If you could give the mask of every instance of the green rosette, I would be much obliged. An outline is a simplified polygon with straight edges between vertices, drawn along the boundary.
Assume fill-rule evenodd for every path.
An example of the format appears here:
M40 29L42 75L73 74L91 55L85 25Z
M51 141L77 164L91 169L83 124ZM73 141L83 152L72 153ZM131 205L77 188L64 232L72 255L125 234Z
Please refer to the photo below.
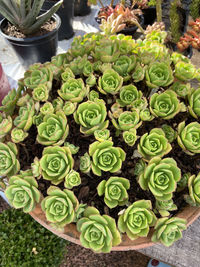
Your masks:
M20 107L19 111L19 115L14 119L14 124L17 128L22 129L25 131L28 131L32 125L33 121L33 117L35 113L35 108L32 99L32 101L27 102L25 106Z
M122 55L116 60L113 66L113 68L119 75L123 77L124 81L128 81L131 77L130 73L132 72L135 67L136 63L136 59L135 55L128 56L124 55Z
M114 95L118 93L122 86L123 82L123 78L115 71L111 69L108 69L104 71L102 76L100 78L99 76L98 85L98 90L103 94L110 94Z
M43 179L51 181L52 184L56 185L62 182L73 167L74 163L74 161L72 157L70 149L66 147L52 146L44 148L43 152L42 157L40 160L41 174L42 172Z
M103 196L104 194L104 201L108 207L112 209L119 205L120 206L124 206L128 201L128 195L127 191L130 187L130 183L128 179L120 177L115 176L111 176L106 182L106 180L102 180L97 187L97 191L99 196Z
M66 101L77 102L81 102L86 95L88 90L83 81L81 78L77 79L73 78L69 78L66 82L63 83L60 90L58 90L58 93L60 97Z
M147 133L143 135L140 139L140 143L138 145L138 151L144 159L148 161L153 158L157 156L162 157L170 152L172 148L168 141L168 140L165 136L165 134L163 130L159 128L155 128L151 130L149 134Z
M189 83L185 83L177 81L175 82L174 82L170 88L171 90L175 91L175 92L179 97L184 98L190 93L190 85Z
M11 132L11 138L12 142L17 143L19 143L23 141L28 135L28 133L23 131L22 129L14 128L13 128Z
M46 103L45 102L41 108L40 106L40 111L42 115L46 115L49 114L54 113L54 108L52 104L53 103L47 102Z
M12 118L9 116L4 115L6 114L1 114L0 112L0 140L2 139L9 133L12 128Z
M142 92L137 90L137 88L133 85L130 84L130 85L123 86L120 90L120 99L116 99L118 100L116 102L120 104L121 107L126 107L124 106L132 105L134 101L141 98L142 96Z
M32 92L32 96L35 101L39 101L44 102L48 100L49 94L49 89L47 84L42 84L40 85L39 85L35 88L34 89Z
M64 185L67 189L71 189L76 186L79 186L81 184L81 180L80 175L79 173L73 170L71 170L67 175L65 178L65 182Z
M14 143L10 142L6 143L1 143L0 141L0 176L5 176L9 177L15 175L20 169L20 165L18 160L17 157L18 152L17 147Z
M37 203L39 203L41 197L40 192L38 189L38 184L34 177L32 176L31 171L29 174L26 170L26 172L21 172L21 174L12 176L9 180L9 186L5 189L5 194L9 202L13 207L17 209L22 208L25 213L29 213L29 212L33 211Z
M141 120L140 119L139 114L137 110L133 110L132 112L130 111L125 111L120 114L118 119L116 121L112 115L112 122L115 128L122 131L127 131L134 128L137 129L143 123L139 121Z
M168 218L164 218L158 219L158 220L155 226L155 230L152 237L152 241L155 242L160 242L164 245L168 247L172 245L173 243L182 238L182 230L186 230L187 226L186 227L187 221L184 219L176 217L173 217L169 219Z
M101 171L109 172L114 173L120 170L122 165L122 162L125 160L126 154L122 148L118 147L113 147L113 142L111 141L106 140L102 142L100 142L96 141L89 146L89 154L92 158L92 170L95 175L100 176L101 176Z
M88 153L85 153L84 155L80 157L80 171L84 173L89 173L91 169L91 161L90 157Z
M96 208L92 207L87 207L84 212L82 217L77 223L77 230L81 233L80 237L80 241L83 247L92 249L94 252L99 253L109 253L111 250L113 246L115 246L119 245L121 241L121 237L119 232L117 229L116 224L114 219L107 215L100 215L99 211Z
M175 74L174 72L175 77L182 81L190 81L190 80L195 78L196 70L195 66L193 64L184 62L182 61L180 61L176 63L175 68Z
M197 122L193 122L187 125L185 125L185 122L181 122L178 126L178 133L177 140L180 147L182 148L184 152L190 155L199 154L200 152L200 124Z
M181 105L179 101L175 92L171 90L166 90L166 91L160 94L156 93L153 94L150 99L150 110L152 114L156 117L160 117L163 119L170 119L174 117L175 117L175 115L179 113L181 109Z
M69 129L67 122L67 119L63 111L62 112L61 110L56 112L56 114L48 114L44 116L43 120L44 121L37 126L38 132L37 139L38 143L39 143L46 146L53 145L59 145L63 144L65 140L68 135Z
M189 104L188 108L190 113L194 118L198 119L199 116L200 118L200 88L196 89L192 88L192 89L188 96L188 100Z
M95 130L102 130L107 128L109 123L108 119L105 121L107 114L106 106L104 101L101 99L97 99L97 98L93 100L95 101L89 101L82 103L78 106L77 110L74 114L74 118L76 123L81 125L80 128L80 132L81 132L86 135L90 135L94 133Z
M160 62L152 62L154 63L150 63L146 71L146 75L145 73L146 78L146 82L148 87L150 88L154 88L165 87L169 85L173 82L174 79L172 70L169 64L168 63Z
M150 227L154 226L156 222L156 217L152 210L152 205L150 200L140 200L135 202L126 209L123 214L119 216L118 223L118 227L121 233L126 233L128 237L132 240L134 240L140 237L145 237L149 234Z
M62 228L66 225L72 223L75 217L75 213L78 207L79 203L76 197L73 192L67 189L62 190L57 187L53 186L52 186L48 188L47 192L48 196L43 199L41 203L42 210L44 211L46 216L47 220L55 225L60 228Z
M131 129L128 131L124 131L123 134L123 139L127 145L133 147L137 140L137 134L136 129Z
M181 171L177 166L177 165L176 161L172 158L166 158L162 159L159 157L153 157L155 158L151 159L146 167L139 177L139 183L142 189L145 190L149 189L155 197L157 200L166 201L172 199L173 194L176 190L177 186L177 182L181 179Z
M200 206L200 174L199 172L197 176L193 175L189 177L188 182L188 186L190 199L191 199L194 206Z

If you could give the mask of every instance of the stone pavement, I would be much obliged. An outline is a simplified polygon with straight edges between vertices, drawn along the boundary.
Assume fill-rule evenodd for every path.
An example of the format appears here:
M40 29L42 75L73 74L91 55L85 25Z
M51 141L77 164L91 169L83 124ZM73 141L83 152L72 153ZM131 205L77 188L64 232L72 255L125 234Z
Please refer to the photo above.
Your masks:
M149 248L139 250L139 252L143 253L153 258L156 258L162 261L170 264L177 267L200 267L200 226L200 219L197 219L183 234L183 239L176 242L171 248L167 248L162 245L155 245ZM24 70L18 61L16 56L10 47L8 47L4 39L0 36L0 60L6 73L11 77L17 80L23 75ZM98 31L98 26L94 19L97 12L97 7L92 7L92 11L91 14L85 17L75 17L73 25L75 32L75 36L89 32L94 32ZM69 48L73 38L72 39L60 41L59 44L58 53L61 53L65 51ZM194 51L192 59L193 63L200 67L200 52ZM105 4L111 1L105 0L103 1Z

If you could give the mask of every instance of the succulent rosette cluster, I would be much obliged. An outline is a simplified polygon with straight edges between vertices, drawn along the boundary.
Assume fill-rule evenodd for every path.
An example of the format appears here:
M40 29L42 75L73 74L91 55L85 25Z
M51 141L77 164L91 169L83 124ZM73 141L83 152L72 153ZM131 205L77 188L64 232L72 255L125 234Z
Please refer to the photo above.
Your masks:
M191 86L190 79L199 79L199 71L188 58L166 48L162 41L166 33L153 31L143 40L136 40L123 35L103 35L99 33L91 33L74 39L68 52L53 57L50 62L32 65L25 73L23 78L19 80L17 90L11 90L3 100L0 109L0 185L5 191L10 204L16 208L21 208L26 212L34 212L35 207L42 208L48 222L59 230L63 230L69 224L76 224L82 246L97 252L109 252L125 238L135 239L148 236L150 231L154 232L152 238L153 243L159 241L168 246L181 237L187 221L179 218L178 212L183 208L180 203L200 206L200 181L199 176L200 138L199 109L200 89ZM177 201L178 196L182 201Z

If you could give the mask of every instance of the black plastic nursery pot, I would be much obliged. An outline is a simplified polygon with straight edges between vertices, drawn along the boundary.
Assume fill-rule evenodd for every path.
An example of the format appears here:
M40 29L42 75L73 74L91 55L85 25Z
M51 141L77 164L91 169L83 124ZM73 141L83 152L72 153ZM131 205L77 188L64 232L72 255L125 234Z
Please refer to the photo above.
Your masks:
M47 61L50 61L52 56L56 55L58 43L58 30L60 26L61 22L61 21L58 15L53 15L53 17L52 17L56 22L56 27L53 31L49 32L48 33L41 36L32 37L28 38L19 38L8 36L8 35L4 33L4 29L7 27L8 21L4 18L0 23L0 33L7 41L12 47L16 53L19 59L19 60L26 70L31 64L37 63L38 62L43 63Z
M88 0L74 0L74 16L85 16L89 14L91 12L91 8L88 4Z
M74 1L72 0L64 0L63 3L56 13L60 17L61 21L61 23L60 27L58 31L58 40L70 39L74 34L72 23L73 23L74 11ZM51 0L45 0L42 9L47 10L49 10L55 3L55 1Z

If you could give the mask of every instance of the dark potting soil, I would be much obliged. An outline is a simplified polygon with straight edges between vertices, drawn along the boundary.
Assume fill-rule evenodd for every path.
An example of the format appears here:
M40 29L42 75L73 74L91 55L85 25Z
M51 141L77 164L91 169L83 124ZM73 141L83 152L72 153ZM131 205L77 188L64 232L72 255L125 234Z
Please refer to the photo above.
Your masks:
M85 136L80 133L80 125L76 124L73 118L73 115L68 116L69 134L66 141L80 147L78 153L73 156L75 164L73 169L80 172L82 182L80 186L72 188L80 203L86 203L95 207L99 210L101 214L108 214L117 220L120 211L126 208L126 206L122 206L111 209L106 206L104 202L103 197L99 197L96 189L98 185L103 179L107 180L110 176L118 176L128 178L131 186L128 191L130 203L142 199L151 200L154 208L155 208L155 198L149 190L143 191L138 184L136 177L133 173L134 167L140 158L133 157L133 154L136 149L139 142L139 138L133 148L126 145L121 136L116 136L115 132L115 128L110 120L108 129L110 130L113 142L115 147L121 147L126 153L126 159L122 164L121 170L117 173L112 174L112 173L102 171L102 176L95 176L92 171L88 174L81 173L79 169L80 157L89 150L89 145L95 141L94 136ZM18 144L20 158L19 159L22 171L30 168L35 157L41 158L44 147L36 142L37 128L33 125L29 131L29 135L22 144ZM189 172L196 175L200 170L200 159L199 155L189 156L180 148L176 140L172 144L172 151L164 157L173 157L183 174ZM196 120L187 113L183 112L178 114L172 119L168 120L164 120L157 118L150 122L144 122L137 130L137 135L140 136L148 132L152 129L167 124L176 129L179 123L183 121L187 124ZM185 207L184 195L188 190L184 191L174 194L174 201L177 206L179 211ZM39 185L39 189L44 196L47 196L47 190L51 183L42 178L38 180ZM116 96L112 97L100 94L100 96L107 104L107 110L110 110L112 104L116 102ZM145 97L149 98L149 92L146 86L142 81L136 84L138 89L142 91ZM50 95L52 99L57 97L57 91L61 86L59 82L53 82L53 88ZM64 189L64 181L58 185L59 188ZM165 91L161 87L160 92ZM172 215L178 213L175 210ZM111 99L113 103L109 103ZM129 80L128 84L132 82Z
M11 37L22 38L27 38L40 36L44 35L49 32L53 31L56 27L56 21L52 19L50 19L42 26L41 27L38 31L32 34L28 35L26 35L20 31L17 27L9 23L8 24L6 28L4 29L4 33Z

